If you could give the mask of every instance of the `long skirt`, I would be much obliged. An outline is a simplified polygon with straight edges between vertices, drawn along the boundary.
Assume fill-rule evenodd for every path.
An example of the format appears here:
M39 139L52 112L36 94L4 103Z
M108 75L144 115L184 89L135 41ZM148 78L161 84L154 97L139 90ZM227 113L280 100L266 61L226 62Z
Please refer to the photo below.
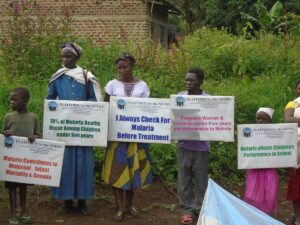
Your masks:
M295 201L299 201L300 199L300 168L298 169L292 169L294 168L290 169L289 174L288 188L287 193L287 200Z
M126 190L134 190L142 188L152 183L152 174L150 166L150 159L148 151L148 144L140 143L116 142L111 142L107 150L105 159L103 172L102 177L105 183L112 185L114 187Z
M93 198L93 172L94 168L93 155L93 147L88 147L66 146L65 149L62 170L60 185L58 188L52 188L52 193L55 198L62 200L81 199L85 200Z
M246 189L244 199L246 202L254 206L264 212L269 214L275 211L277 207L278 182L278 175L276 169L251 169L247 171L246 185Z

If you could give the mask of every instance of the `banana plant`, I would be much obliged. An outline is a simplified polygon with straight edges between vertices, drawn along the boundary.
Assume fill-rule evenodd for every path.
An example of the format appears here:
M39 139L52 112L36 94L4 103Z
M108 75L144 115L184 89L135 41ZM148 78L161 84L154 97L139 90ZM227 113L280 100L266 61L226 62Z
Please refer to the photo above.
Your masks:
M264 5L262 4L261 0L258 0L257 4L256 5L256 9L258 16L257 18L254 17L245 13L241 13L241 15L247 22L251 22L253 26L259 26L261 30L262 31L267 33L271 32L273 33L277 33L281 29L284 24L283 21L284 18L281 14L282 8L283 8L283 4L279 1L275 2L271 9L268 11Z

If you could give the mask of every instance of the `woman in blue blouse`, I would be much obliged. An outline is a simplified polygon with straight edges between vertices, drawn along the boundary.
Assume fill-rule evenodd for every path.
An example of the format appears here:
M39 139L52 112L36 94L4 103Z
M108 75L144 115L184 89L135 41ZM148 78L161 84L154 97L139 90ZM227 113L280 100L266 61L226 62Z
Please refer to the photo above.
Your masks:
M86 205L86 200L91 199L93 195L93 171L94 167L93 162L93 147L77 146L66 146L64 154L63 164L61 178L60 187L56 188L52 188L52 193L57 199L64 200L63 212L68 213L73 209L73 199L78 199L78 210L84 215L90 214ZM49 84L47 99L53 99L79 101L102 101L102 98L99 84L94 75L78 66L76 64L82 53L82 49L77 45L70 43L63 43L61 50L61 56L63 67L56 72L52 77Z

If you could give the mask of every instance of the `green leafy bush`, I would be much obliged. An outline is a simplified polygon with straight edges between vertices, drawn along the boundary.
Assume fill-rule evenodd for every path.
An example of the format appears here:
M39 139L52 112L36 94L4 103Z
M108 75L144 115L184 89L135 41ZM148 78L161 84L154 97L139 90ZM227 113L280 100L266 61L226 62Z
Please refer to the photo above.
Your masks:
M159 176L163 179L169 184L175 185L176 184L177 176L177 167L176 152L176 148L177 150L175 143L170 144L172 145L166 145L160 144L150 145L150 152L151 158L152 156L151 162L153 173L155 176Z
M283 122L283 110L287 102L294 98L294 82L299 79L300 69L299 55L300 45L300 37L261 35L259 39L250 40L230 35L223 31L204 28L187 37L181 47L167 50L149 40L139 44L132 41L124 44L113 41L109 46L96 46L91 41L70 36L64 30L58 31L58 27L64 27L65 22L53 26L57 32L53 35L44 32L41 27L39 32L35 31L32 37L24 27L20 28L22 32L14 29L0 47L0 76L1 80L0 99L2 106L0 110L0 120L9 111L8 96L10 90L17 86L25 86L29 88L31 95L29 110L37 114L42 122L43 101L47 93L48 80L55 71L60 67L59 50L58 45L64 40L75 41L84 48L84 53L78 64L83 67L89 69L100 80L102 87L110 80L116 77L115 60L120 53L126 51L133 53L138 62L134 72L136 76L144 80L149 84L152 97L168 98L170 94L175 94L185 89L184 76L188 68L198 66L204 69L206 76L203 88L212 95L226 95L235 96L235 124L254 123L256 110L263 105L275 108L274 122ZM244 171L237 171L237 150L236 142L232 143L214 142L212 146L209 168L210 176L219 179L224 179L234 182L243 182ZM171 184L175 184L177 175L176 143L169 145L152 144L150 148L154 176L159 176ZM105 150L98 147L95 151L95 162L96 180L100 180L102 165L105 154ZM27 21L26 17L17 15L16 20L22 24ZM20 38L16 40L14 34L18 34Z
M11 18L6 25L7 27L5 35L1 35L1 39L2 45L0 45L1 55L3 62L2 66L12 76L17 77L24 75L31 77L33 79L41 79L46 78L60 65L59 55L57 51L58 46L66 39L73 39L69 34L69 23L70 17L66 16L62 16L60 19L43 17L40 11L40 8L36 1L11 1L10 14Z
M296 56L300 48L299 43L299 38L292 38L288 36L283 37L272 35L261 35L260 39L254 40L247 40L243 38L230 35L224 31L214 30L203 28L187 38L186 42L183 46L186 52L189 66L195 66L200 65L206 72L206 77L216 80L221 80L225 78L240 78L245 76L252 78L263 74L268 75L276 74L289 75L293 80L299 73L299 57Z

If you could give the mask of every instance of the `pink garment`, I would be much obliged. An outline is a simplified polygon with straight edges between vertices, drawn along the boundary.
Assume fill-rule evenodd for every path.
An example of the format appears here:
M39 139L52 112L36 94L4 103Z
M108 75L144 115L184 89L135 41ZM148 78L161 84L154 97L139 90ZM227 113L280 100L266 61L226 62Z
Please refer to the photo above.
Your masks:
M246 189L245 193L244 200L245 201L250 204L262 211L269 214L275 211L277 207L278 182L278 176L277 169L251 169L247 171L246 185Z

